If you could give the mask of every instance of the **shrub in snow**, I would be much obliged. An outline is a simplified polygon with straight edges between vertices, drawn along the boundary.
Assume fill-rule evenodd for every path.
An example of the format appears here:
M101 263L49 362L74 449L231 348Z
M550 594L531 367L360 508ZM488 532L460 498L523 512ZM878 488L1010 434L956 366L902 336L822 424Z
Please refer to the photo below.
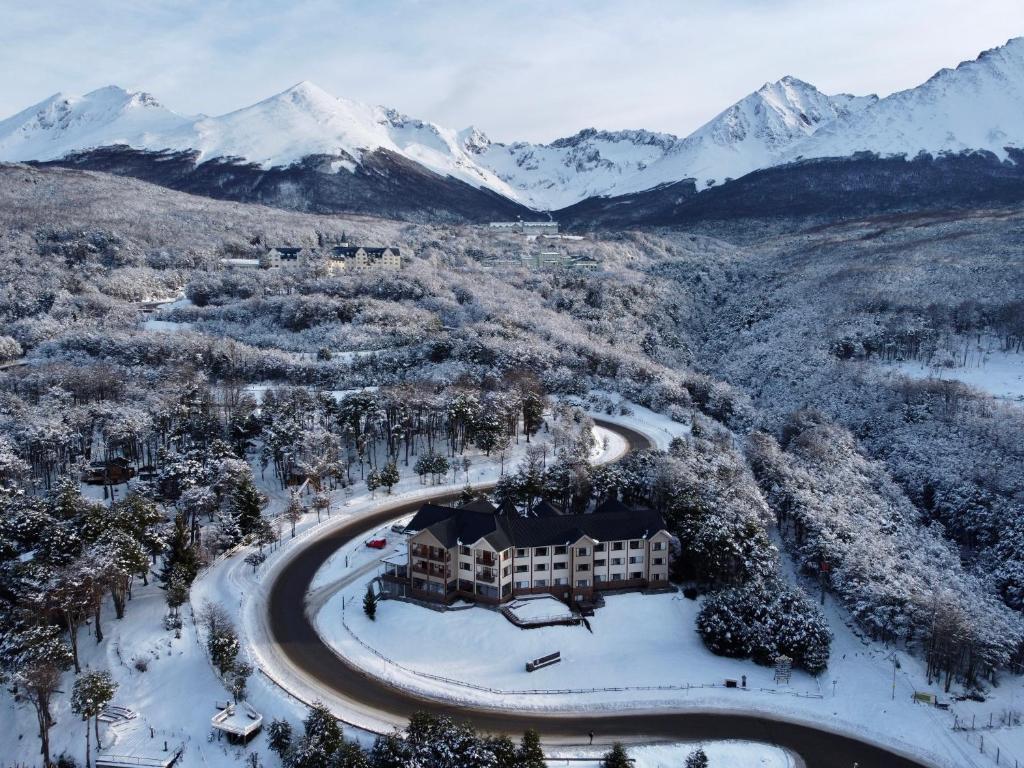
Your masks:
M702 748L698 748L693 752L689 754L686 760L685 768L708 768L709 762L706 754Z
M831 637L827 623L817 606L801 591L777 579L752 582L742 587L725 590L707 597L698 616L697 629L709 650L719 655L752 659L761 665L772 665L779 654L791 657L794 664L816 675L827 667Z

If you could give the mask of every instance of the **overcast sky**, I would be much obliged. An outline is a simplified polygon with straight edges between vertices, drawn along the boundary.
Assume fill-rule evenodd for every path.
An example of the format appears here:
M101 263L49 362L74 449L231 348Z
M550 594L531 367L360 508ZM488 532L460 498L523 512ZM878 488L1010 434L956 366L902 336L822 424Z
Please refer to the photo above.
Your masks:
M338 96L386 106L457 129L473 124L497 140L550 140L590 126L609 129L644 128L684 135L766 81L792 74L828 92L888 93L918 84L935 72L1024 33L1024 2L1017 0L524 0L302 0L234 2L230 0L0 0L0 119L58 92L77 94L108 84L149 91L178 112L220 114L252 103L306 79Z

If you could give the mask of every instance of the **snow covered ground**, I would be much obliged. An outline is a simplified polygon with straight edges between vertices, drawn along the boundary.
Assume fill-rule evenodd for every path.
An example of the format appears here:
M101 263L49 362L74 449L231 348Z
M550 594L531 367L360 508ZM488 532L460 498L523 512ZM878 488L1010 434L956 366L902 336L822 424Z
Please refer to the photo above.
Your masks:
M945 766L986 766L994 763L998 749L1001 763L1024 756L1024 727L1003 727L966 732L952 730L957 723L987 725L990 715L997 726L1001 716L1024 701L1021 678L1007 677L985 703L955 702L937 685L928 685L921 660L857 636L844 610L827 599L826 612L835 637L829 670L818 679L796 671L789 684L775 684L773 670L745 661L716 657L705 649L694 629L699 604L676 594L611 596L591 621L593 635L580 625L521 630L494 611L481 607L444 614L393 600L380 603L374 623L362 614L360 599L372 574L364 570L315 606L318 631L336 650L372 674L395 685L448 701L525 710L601 710L634 708L709 711L741 710L816 724L926 758ZM524 672L525 661L557 651L564 661L533 673ZM947 711L912 702L914 691L931 692L951 708ZM725 679L741 680L747 677L747 689L724 688ZM336 565L331 578L343 579L345 572Z
M679 768L684 765L687 756L699 747L703 749L712 768L803 768L804 763L800 757L779 747L760 743L731 740L699 743L679 743L627 746L628 755L634 760L634 768ZM551 768L597 768L600 764L600 750L595 749L555 750L546 761ZM593 756L594 761L581 760Z
M1024 404L1024 353L1006 352L997 349L989 351L974 350L966 356L966 365L959 365L955 367L938 367L915 361L908 361L890 364L886 367L910 377L919 379L930 378L956 380L997 397L1015 403Z

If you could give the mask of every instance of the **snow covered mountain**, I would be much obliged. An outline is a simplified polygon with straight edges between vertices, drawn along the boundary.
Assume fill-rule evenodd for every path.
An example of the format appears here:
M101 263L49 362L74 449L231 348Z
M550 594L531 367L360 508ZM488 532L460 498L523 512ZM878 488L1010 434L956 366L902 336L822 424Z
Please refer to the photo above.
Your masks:
M81 96L70 96L59 93L0 122L0 160L50 160L62 157L70 152L87 148L117 144L144 147L162 143L162 136L180 129L195 120L178 114L166 108L148 93L127 91L115 86L107 86Z
M739 176L752 170L777 163L791 146L813 134L818 128L873 104L877 97L828 96L796 78L788 77L764 86L721 113L684 140L668 134L634 131L609 132L589 129L546 145L523 144L475 146L477 160L516 190L521 201L538 209L558 209L594 196L615 196L641 191L688 178L696 178L701 186Z
M144 156L118 157L108 149L123 144L135 151L184 153L195 168L211 161L218 170L202 182L212 190L228 165L244 163L278 174L282 191L295 173L333 175L334 196L325 209L356 199L369 178L377 175L374 188L400 210L403 183L413 185L421 207L429 194L462 201L477 216L497 206L516 212L522 205L537 210L558 210L590 199L633 195L691 178L698 192L754 172L804 158L847 157L864 149L883 155L988 150L1005 159L1007 147L1024 148L1024 38L1018 38L952 70L943 70L920 86L883 98L828 95L793 76L765 84L684 138L641 130L619 131L586 130L548 144L494 143L474 127L457 131L403 115L395 110L339 99L306 81L249 107L216 117L178 115L147 94L109 86L79 97L59 94L0 122L0 161L61 161L76 152L75 163L89 168L91 154L106 148L95 167L139 176ZM235 181L238 197L256 180ZM187 169L176 169L177 188L192 188L181 180ZM303 186L316 194L317 180L306 178ZM325 208L313 199L307 209ZM388 173L395 174L390 185L382 180ZM149 169L143 176L160 176Z
M964 62L954 69L943 69L920 86L893 94L864 109L824 126L810 138L794 146L787 159L798 157L845 157L859 151L869 151L884 155L906 154L910 158L923 151L932 154L970 150L987 150L1005 159L1007 147L1024 148L1024 41L1023 37L1010 40L1005 46L983 52L977 59Z

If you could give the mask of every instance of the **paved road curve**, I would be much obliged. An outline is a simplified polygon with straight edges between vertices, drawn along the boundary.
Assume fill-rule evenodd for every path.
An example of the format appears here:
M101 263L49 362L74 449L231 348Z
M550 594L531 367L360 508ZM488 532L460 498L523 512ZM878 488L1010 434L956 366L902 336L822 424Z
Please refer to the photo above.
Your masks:
M776 744L800 754L809 768L883 768L919 768L924 765L879 748L807 726L747 715L730 713L644 712L614 714L590 713L571 714L527 713L460 707L394 688L368 675L337 656L320 639L305 611L305 598L315 573L338 548L391 520L419 509L423 500L391 507L339 526L310 543L282 569L269 589L268 624L271 636L292 665L361 708L371 708L407 719L413 712L426 710L468 721L481 731L519 734L528 728L537 728L545 738L586 740L585 733L593 730L596 742L608 743L617 738L632 741L660 739L693 740L739 739ZM616 424L597 421L600 425L621 435L634 448L650 447L651 443L644 435ZM432 500L438 503L454 498L453 494L443 494Z

